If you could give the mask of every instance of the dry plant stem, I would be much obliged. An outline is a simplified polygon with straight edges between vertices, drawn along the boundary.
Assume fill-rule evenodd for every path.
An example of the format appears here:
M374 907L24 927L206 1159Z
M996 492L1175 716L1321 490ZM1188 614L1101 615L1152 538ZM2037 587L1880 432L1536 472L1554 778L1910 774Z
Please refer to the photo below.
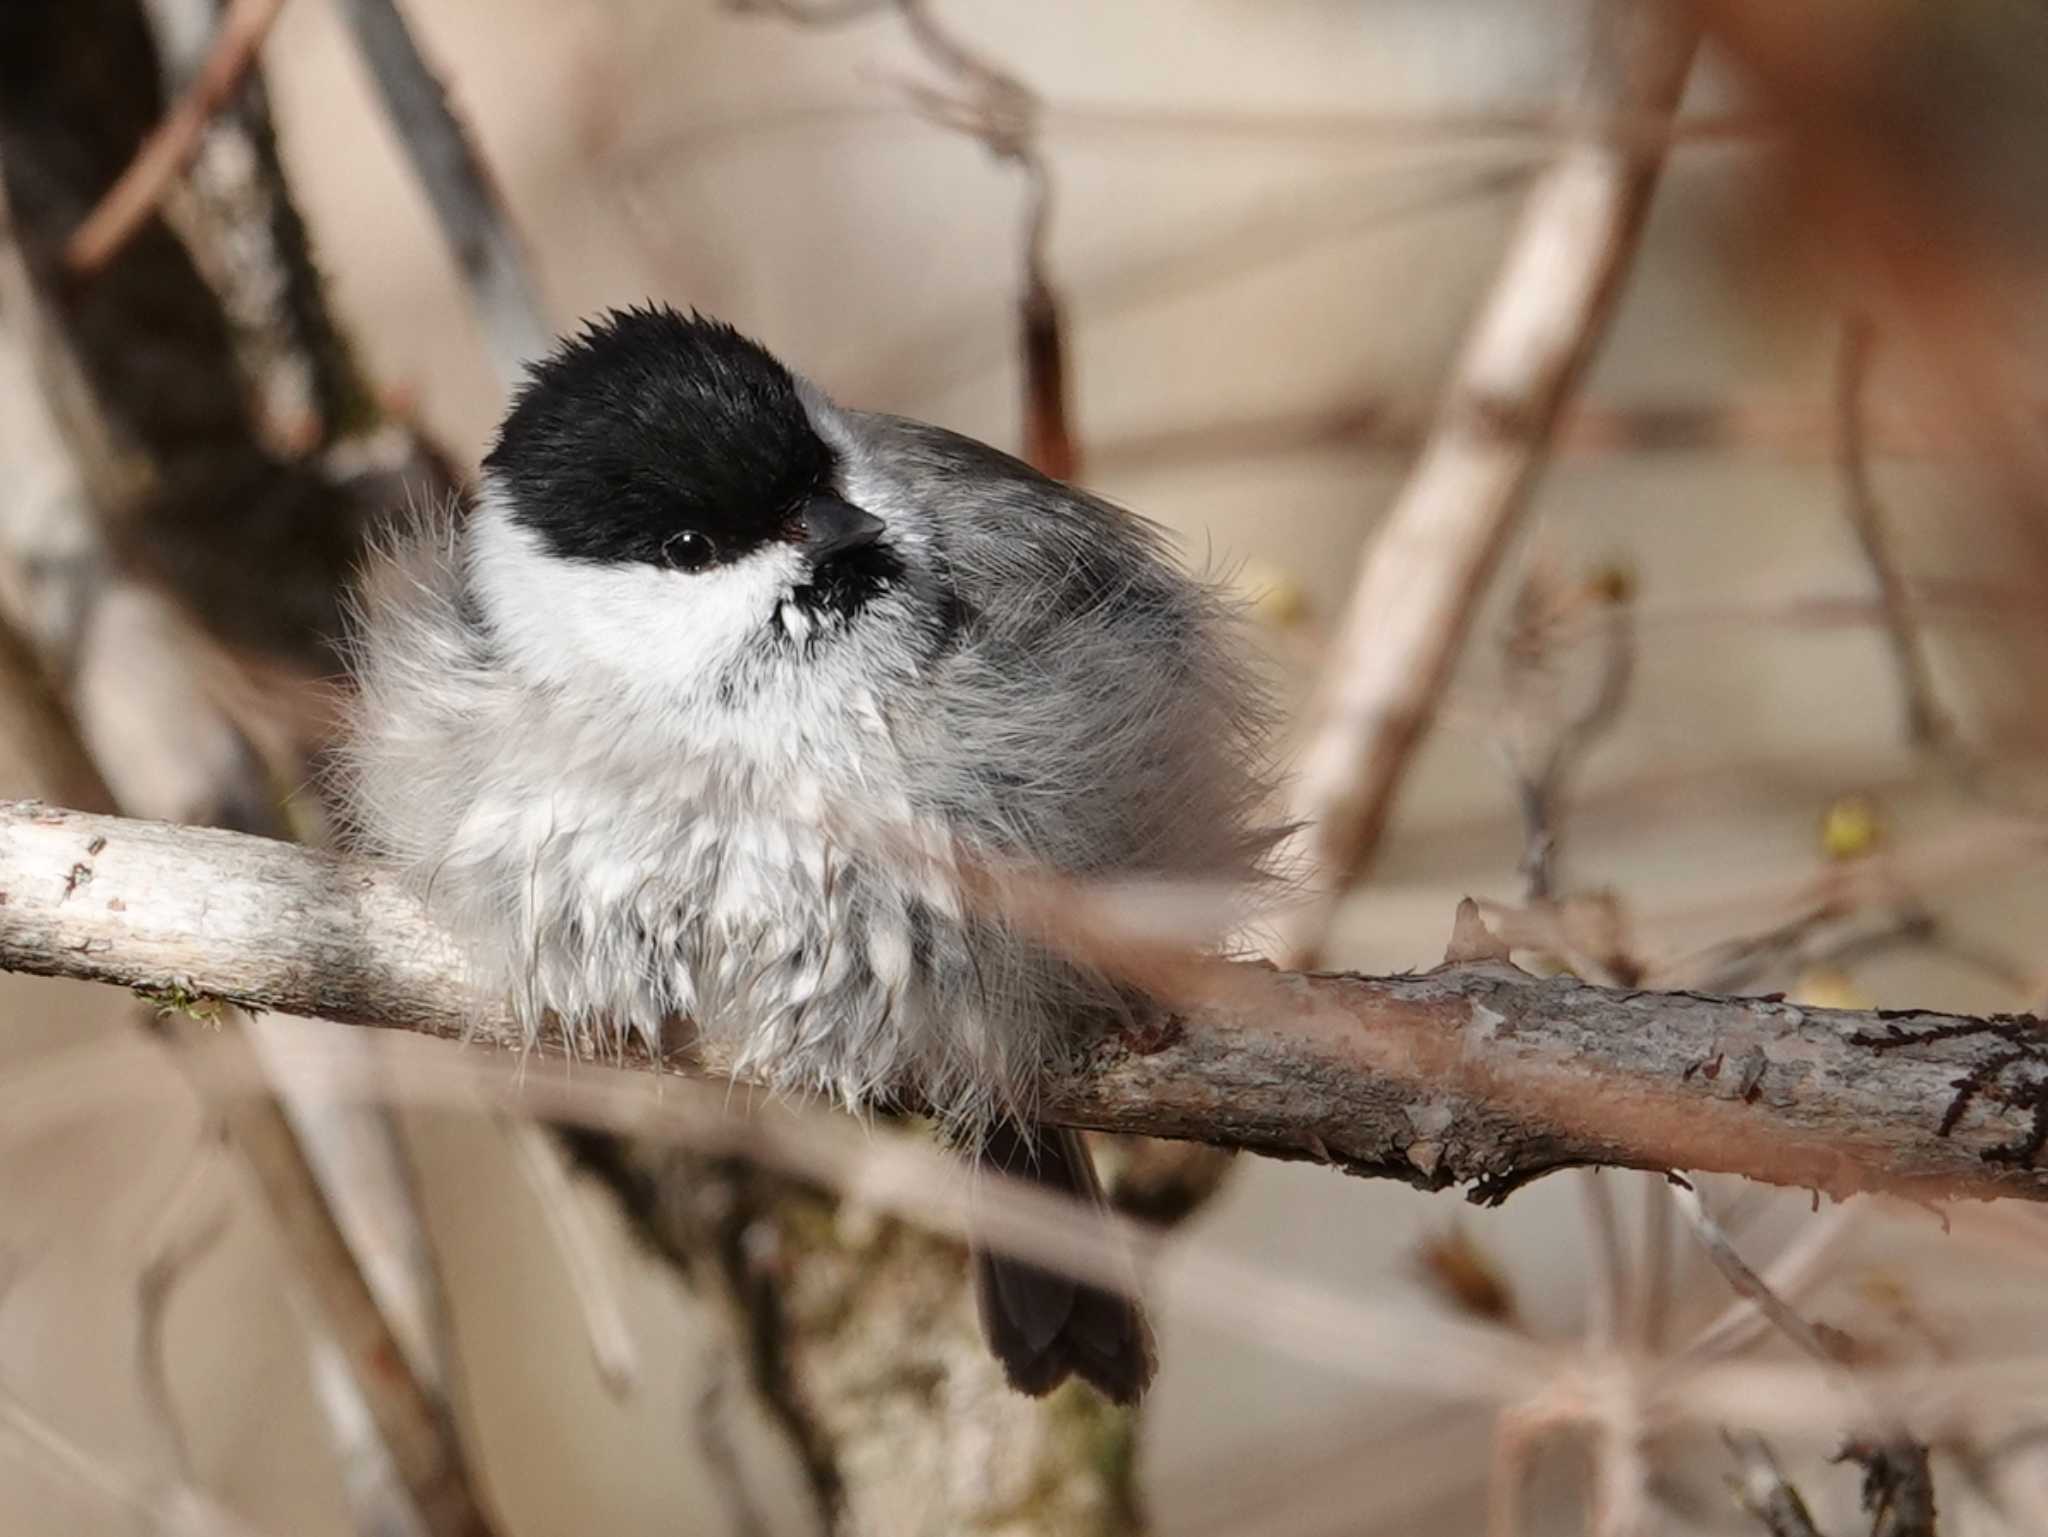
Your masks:
M1927 1449L1893 1421L1877 1437L1857 1437L1843 1454L1865 1468L1865 1506L1873 1511L1873 1537L1933 1537L1933 1496ZM1846 1364L1854 1348L1846 1337L1825 1335L1783 1301L1744 1259L1706 1209L1696 1187L1674 1175L1672 1182L1674 1199L1717 1268L1739 1294L1756 1305L1764 1316L1803 1352L1823 1366Z
M213 1250L228 1229L233 1208L221 1204L195 1223L184 1209L191 1204L194 1191L214 1169L217 1139L209 1132L166 1205L161 1238L153 1245L138 1282L136 1357L138 1375L146 1402L180 1479L194 1482L192 1458L169 1381L164 1332L169 1303L180 1281Z
M1518 791L1525 827L1525 852L1521 868L1525 881L1525 898L1532 906L1553 900L1558 894L1557 864L1568 791L1587 754L1617 722L1628 698L1635 671L1637 648L1631 605L1625 597L1605 606L1602 664L1597 690L1586 706L1559 730L1539 768L1519 777Z
M606 1263L568 1172L561 1147L546 1129L526 1118L502 1117L498 1124L550 1229L574 1292L592 1362L604 1387L616 1399L627 1399L637 1388L640 1376L640 1353L620 1299L616 1279L606 1270Z
M22 1453L30 1454L39 1473L68 1479L134 1519L138 1530L215 1537L260 1537L256 1530L201 1491L183 1483L149 1482L118 1469L111 1460L92 1453L41 1418L0 1383L0 1443L17 1442Z
M1813 1218L1772 1262L1763 1281L1765 1293L1779 1299L1797 1299L1831 1268L1863 1214L1861 1205L1842 1205ZM1745 1293L1685 1343L1685 1355L1692 1360L1729 1357L1745 1350L1772 1327L1772 1319ZM1676 1189L1665 1182L1657 1191L1669 1209Z
M937 22L924 0L898 0L898 10L917 45L941 68L966 84L971 95L962 103L914 92L931 115L979 138L992 155L1017 165L1026 177L1026 201L1021 223L1020 345L1024 369L1024 458L1044 473L1058 479L1072 479L1081 467L1068 409L1064 308L1050 275L1047 255L1054 186L1041 144L1042 101L1037 93L1015 76L969 49Z
M1403 771L1429 724L1469 627L1474 606L1525 506L1547 455L1556 422L1611 316L1633 257L1664 152L1588 137L1568 147L1533 189L1517 235L1461 358L1417 469L1373 539L1332 655L1319 721L1302 760L1295 812L1310 828L1308 850L1323 899L1289 926L1286 955L1293 966L1314 963L1337 898L1369 865L1385 828ZM1585 111L1664 115L1674 110L1689 74L1697 34L1672 8L1601 0L1596 48L1600 58Z
M1759 1436L1728 1436L1729 1449L1735 1454L1742 1470L1736 1493L1742 1505L1774 1537L1821 1537L1798 1490L1786 1481L1766 1443Z
M1757 1307L1768 1320L1815 1361L1840 1363L1841 1353L1810 1324L1776 1294L1761 1276L1744 1260L1718 1222L1708 1213L1697 1188L1685 1180L1672 1180L1673 1201L1687 1219L1706 1253L1737 1293Z
M2048 1171L2036 1167L2037 1105L2048 1093L2048 1033L2034 1020L1803 1008L1775 1000L1599 989L1569 978L1535 978L1494 960L1392 978L1280 973L1254 964L1203 967L1201 992L1101 1043L1076 1078L1050 1087L1042 1109L1054 1123L1211 1142L1444 1188L1464 1184L1491 1200L1554 1168L1581 1164L1723 1171L1839 1195L1879 1188L1915 1195L2048 1198ZM0 968L199 994L265 1009L513 1046L507 1018L463 994L459 959L410 897L380 870L285 843L14 803L0 806ZM716 1075L726 1063L678 1051L668 1067Z
M1653 1354L1662 1351L1669 1330L1675 1279L1673 1261L1671 1203L1661 1181L1646 1179L1640 1184L1643 1200L1642 1278L1636 1315L1638 1346Z
M423 56L395 0L342 0L340 7L401 142L447 240L476 313L499 385L508 391L519 381L524 364L545 354L553 344L545 308L500 192L442 85Z
M1596 461L1619 456L1720 455L1750 461L1804 464L1840 455L1838 408L1830 402L1728 399L1588 403L1562 411L1553 435L1553 454L1562 460ZM1101 439L1092 449L1091 460L1100 471L1130 474L1165 466L1181 468L1222 461L1286 457L1306 452L1337 450L1380 459L1410 459L1428 442L1429 426L1413 403L1396 399L1363 399L1313 412L1239 413L1229 418L1180 424ZM1867 412L1862 433L1872 456L1947 462L1964 454L1921 421L1897 413L1875 416ZM2037 422L2045 413L2037 400L2028 407Z
M227 1096L213 1107L261 1189L263 1205L279 1228L279 1239L315 1307L316 1326L328 1331L347 1360L376 1430L428 1531L438 1537L487 1537L491 1529L480 1510L459 1450L460 1442L447 1404L429 1394L408 1367L405 1352L368 1285L303 1148L278 1100L267 1096ZM174 1014L166 1021L178 1043L243 1056L251 1080L264 1074L248 1034Z
M1628 1293L1628 1266L1618 1216L1611 1190L1601 1169L1578 1170L1578 1181L1592 1256L1587 1304L1586 1334L1589 1344L1600 1351L1613 1351L1622 1343L1626 1322L1622 1313Z
M172 182L184 170L199 147L208 121L230 101L255 64L262 42L283 7L283 0L234 0L226 9L210 54L188 90L143 145L131 164L72 236L64 252L70 271L84 278L99 270L156 211Z
M1903 701L1907 739L1913 747L1925 749L1941 745L1949 735L1947 722L1938 705L1910 593L1891 548L1872 478L1866 401L1870 359L1875 345L1875 329L1867 317L1853 315L1845 322L1838 355L1836 380L1837 454L1843 484L1844 510L1874 576Z
M853 0L846 4L801 4L788 0L732 0L733 10L767 13L802 26L828 26L867 17L893 4L915 44L938 69L960 83L966 94L956 97L915 83L904 86L917 111L932 121L978 139L993 157L1019 166L1026 178L1026 200L1021 222L1021 283L1018 304L1019 340L1024 369L1023 458L1049 476L1071 480L1081 469L1069 413L1063 302L1050 276L1047 256L1054 185L1042 148L1043 100L1035 90L991 60L969 48L937 20L925 0Z
M1611 1421L1597 1427L1593 1441L1594 1472L1592 1517L1589 1526L1592 1537L1646 1537L1651 1530L1649 1504L1649 1477L1639 1416L1621 1405Z
M6 613L0 611L0 732L9 744L9 750L23 760L36 786L82 808L111 811L117 803L80 739L76 724L57 691L51 687L29 641Z

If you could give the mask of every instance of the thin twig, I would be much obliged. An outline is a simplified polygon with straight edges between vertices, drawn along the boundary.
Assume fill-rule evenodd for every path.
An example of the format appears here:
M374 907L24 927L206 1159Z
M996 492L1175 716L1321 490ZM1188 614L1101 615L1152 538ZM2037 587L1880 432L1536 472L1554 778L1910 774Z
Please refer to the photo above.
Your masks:
M691 1420L695 1430L694 1445L706 1461L733 1537L767 1537L771 1529L754 1499L727 1418L734 1379L742 1374L735 1342L729 1334L720 1334L707 1343L699 1358L700 1386L691 1406Z
M1054 183L1042 147L1043 102L1038 93L1016 76L969 47L935 17L925 0L851 0L847 3L803 4L793 0L733 0L733 10L763 12L804 26L828 26L873 14L892 3L917 47L962 89L955 95L910 81L901 86L916 110L928 120L975 138L997 159L1017 166L1026 181L1020 233L1021 263L1017 332L1024 368L1023 458L1049 476L1071 480L1081 469L1070 418L1064 305L1050 274L1048 258Z
M187 1210L196 1191L215 1170L219 1142L210 1134L203 1139L176 1190L166 1200L159 1223L160 1237L152 1243L138 1280L136 1365L144 1396L179 1476L187 1482L194 1481L193 1460L169 1384L164 1334L169 1302L179 1282L215 1247L228 1230L233 1208L222 1204L196 1222L189 1222Z
M1784 1477L1767 1443L1758 1436L1728 1434L1724 1438L1742 1470L1736 1489L1737 1499L1748 1513L1763 1524L1772 1537L1821 1537L1801 1495Z
M1837 458L1843 484L1843 508L1876 582L1904 708L1907 739L1915 748L1932 749L1945 743L1951 734L1949 722L1938 704L1908 585L1892 553L1870 468L1866 401L1870 361L1877 335L1869 318L1858 315L1845 321L1838 354L1836 377Z
M1587 1229L1591 1259L1585 1332L1591 1347L1611 1353L1621 1345L1625 1326L1623 1311L1628 1294L1628 1264L1612 1192L1600 1169L1577 1170L1577 1181Z
M1663 1349L1670 1325L1675 1283L1672 1223L1672 1205L1663 1181L1645 1177L1640 1184L1643 1200L1642 1244L1643 1260L1636 1311L1638 1345L1652 1355Z
M1796 1299L1812 1288L1841 1252L1860 1221L1861 1205L1838 1205L1810 1220L1771 1263L1763 1285L1771 1296ZM1770 1329L1773 1320L1749 1297L1743 1294L1685 1343L1685 1355L1696 1360L1730 1356L1746 1349ZM1667 1195L1667 1207L1675 1200L1678 1188L1669 1182L1658 1182L1660 1195Z
M456 261L500 386L509 392L520 378L525 364L547 353L553 340L544 305L502 195L472 137L419 48L395 0L343 0L340 7L392 123Z
M1558 893L1556 869L1569 793L1586 756L1615 725L1627 701L1635 670L1637 649L1629 578L1616 571L1599 575L1554 602L1543 579L1533 574L1518 597L1519 620L1510 627L1505 648L1510 699L1526 715L1548 715L1536 696L1541 675L1551 667L1559 636L1576 609L1590 602L1599 609L1602 647L1597 684L1591 698L1563 721L1535 720L1526 723L1543 739L1528 763L1509 745L1525 839L1521 868L1526 902L1532 907L1553 901Z
M1596 347L1631 265L1662 155L1589 137L1569 148L1532 190L1521 227L1470 339L1420 465L1378 531L1362 567L1324 686L1320 718L1301 761L1296 803L1320 899L1287 925L1286 959L1295 966L1314 962L1342 892L1364 872L1381 841L1404 770L1431 722L1478 600L1547 460L1556 420ZM1697 33L1673 10L1606 0L1591 106L1660 115L1674 110L1690 71Z
M1619 456L1708 455L1797 464L1821 461L1840 451L1833 407L1803 400L1674 400L1591 403L1564 411L1555 430L1554 452L1561 459L1596 462ZM1428 425L1417 405L1406 399L1363 399L1313 410L1267 414L1237 412L1224 419L1180 423L1103 439L1094 453L1101 466L1121 474L1332 451L1406 462L1428 441ZM1867 411L1863 431L1870 454L1947 463L1962 452L1916 419L1898 414L1870 419ZM1486 190L1501 173L1491 172L1473 182L1472 191ZM1090 288L1091 308L1104 302L1101 294ZM2037 401L2031 409L2037 422L2045 414Z
M38 1472L64 1478L134 1519L140 1529L180 1537L258 1537L256 1530L182 1477L151 1481L123 1472L108 1459L81 1445L34 1412L4 1381L0 1381L0 1445L32 1459ZM11 1269L0 1275L0 1302L4 1300L20 1272Z
M502 1117L498 1123L545 1219L573 1291L594 1367L607 1391L616 1399L625 1399L637 1389L640 1373L640 1353L620 1300L617 1279L608 1273L557 1142L545 1129L522 1117Z
M237 1148L242 1151L314 1308L313 1323L329 1332L345 1356L374 1426L429 1532L438 1537L487 1537L491 1530L469 1470L449 1405L420 1381L358 1263L314 1167L279 1101L266 1097L233 1099L215 1107ZM268 1078L250 1035L176 1013L164 1021L178 1040L181 1055L203 1047L241 1059L252 1078ZM274 1040L262 1055L276 1055Z
M1865 1467L1864 1502L1873 1515L1873 1537L1934 1537L1934 1498L1926 1445L1892 1422L1880 1436L1855 1438L1842 1454ZM1822 1331L1789 1306L1743 1258L1707 1211L1695 1185L1675 1177L1671 1181L1675 1203L1687 1217L1706 1252L1737 1293L1753 1303L1782 1334L1816 1362L1838 1368L1846 1365L1853 1352L1853 1342L1837 1331Z
M85 278L103 268L158 208L173 181L188 165L201 144L209 120L232 100L255 64L263 42L282 9L284 0L232 0L223 14L211 51L186 92L145 142L131 163L72 235L65 249L65 263L74 274Z
M1864 1470L1862 1497L1864 1510L1872 1516L1871 1537L1937 1537L1936 1505L1929 1449L1925 1444L1905 1436L1897 1435L1877 1440L1856 1440L1843 1450L1842 1459L1857 1462Z
M1831 1339L1790 1307L1742 1257L1722 1227L1706 1209L1696 1184L1675 1177L1671 1182L1674 1203L1687 1219L1706 1254L1738 1294L1750 1302L1783 1334L1817 1362L1841 1365L1843 1357L1840 1339Z
M183 1537L260 1537L257 1530L197 1489L177 1482L152 1484L117 1469L110 1460L79 1444L33 1411L4 1385L0 1385L0 1446L13 1442L24 1452L33 1454L34 1465L41 1473L62 1476L137 1521L139 1529Z
M938 22L925 0L897 0L897 7L914 41L933 61L967 87L965 98L952 99L912 85L910 96L929 117L975 136L994 157L1018 166L1026 181L1020 235L1022 272L1018 311L1024 375L1024 458L1046 474L1065 480L1077 475L1080 465L1069 413L1063 304L1050 275L1048 257L1054 186L1041 141L1042 99L1023 80L972 50Z

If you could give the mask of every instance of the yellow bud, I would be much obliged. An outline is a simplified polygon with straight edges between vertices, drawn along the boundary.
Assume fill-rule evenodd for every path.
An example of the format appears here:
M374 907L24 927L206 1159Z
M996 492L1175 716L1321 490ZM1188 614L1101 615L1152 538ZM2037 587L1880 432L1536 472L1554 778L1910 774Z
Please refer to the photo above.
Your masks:
M1308 597L1302 585L1283 569L1268 562L1254 559L1245 562L1238 575L1237 585L1247 595L1253 615L1260 622L1278 629L1286 629L1302 622L1310 615Z
M1881 813L1876 803L1867 795L1853 794L1840 797L1829 806L1823 816L1820 829L1821 849L1826 858L1839 861L1859 858L1874 852L1884 840L1884 827Z
M1867 1010L1875 1007L1874 1001L1860 989L1849 975L1836 967L1814 967L1802 976L1787 998L1790 1002L1807 1007L1852 1010Z

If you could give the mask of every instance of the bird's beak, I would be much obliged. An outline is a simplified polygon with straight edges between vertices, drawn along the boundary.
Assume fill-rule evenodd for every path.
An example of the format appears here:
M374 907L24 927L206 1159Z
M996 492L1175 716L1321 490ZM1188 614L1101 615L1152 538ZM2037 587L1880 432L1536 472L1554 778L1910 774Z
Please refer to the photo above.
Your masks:
M806 500L800 518L805 548L815 563L840 552L860 548L874 543L886 527L883 520L829 493L818 493Z

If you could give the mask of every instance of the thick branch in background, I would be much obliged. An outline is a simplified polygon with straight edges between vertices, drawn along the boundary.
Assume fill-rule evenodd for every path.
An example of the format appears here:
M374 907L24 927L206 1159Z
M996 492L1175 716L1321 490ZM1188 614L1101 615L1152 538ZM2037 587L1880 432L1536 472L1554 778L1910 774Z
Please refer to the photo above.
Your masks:
M1876 1188L1927 1197L2048 1197L2048 1030L2031 1017L1808 1009L1778 1001L1602 989L1565 978L1535 978L1497 960L1466 960L1424 975L1388 978L1280 973L1258 965L1217 965L1206 972L1205 994L1100 1045L1082 1075L1048 1090L1042 1113L1058 1124L1206 1141L1495 1199L1553 1168L1589 1164L1727 1172L1839 1196ZM214 998L258 1008L513 1046L509 1023L462 993L458 957L406 893L377 868L265 839L11 803L0 815L0 968ZM668 1065L716 1075L721 1058L681 1054Z
M1573 391L1616 307L1664 157L1663 144L1633 136L1620 143L1595 133L1573 143L1534 187L1513 244L1456 370L1419 465L1374 537L1332 653L1317 723L1302 760L1296 798L1319 899L1288 924L1283 954L1291 965L1313 964L1340 893L1368 867L1384 832L1401 777L1440 700L1485 585L1535 487L1560 410ZM1679 104L1696 46L1696 30L1670 8L1601 0L1594 42L1596 63L1582 111L1589 117L1667 118Z

